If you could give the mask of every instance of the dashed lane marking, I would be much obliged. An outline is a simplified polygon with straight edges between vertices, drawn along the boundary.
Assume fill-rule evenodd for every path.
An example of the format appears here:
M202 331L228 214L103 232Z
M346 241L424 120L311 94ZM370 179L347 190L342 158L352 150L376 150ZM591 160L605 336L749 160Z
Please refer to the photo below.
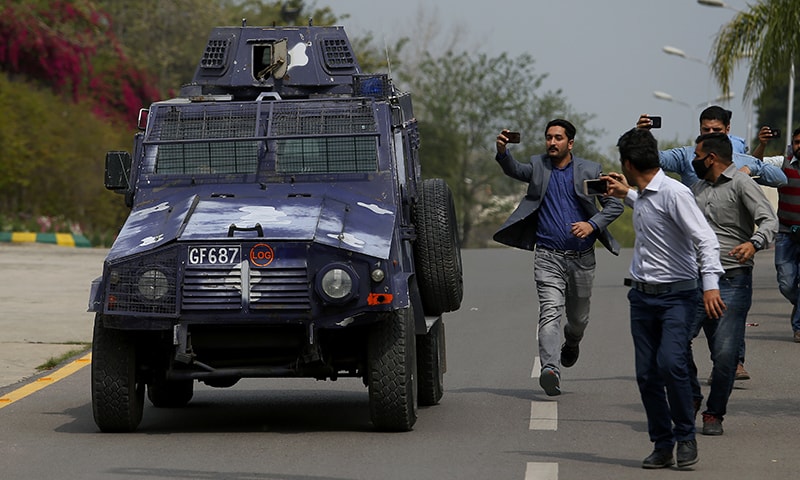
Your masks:
M535 356L533 368L531 374L531 378L539 378L541 370L541 364L539 356Z
M529 462L526 466L525 480L558 480L558 463L533 462Z
M557 430L557 426L558 414L557 409L558 403L553 401L533 401L531 404L529 428L531 430Z
M91 363L91 353L75 360L49 375L44 377L41 377L7 394L0 398L0 409L5 407L73 374Z

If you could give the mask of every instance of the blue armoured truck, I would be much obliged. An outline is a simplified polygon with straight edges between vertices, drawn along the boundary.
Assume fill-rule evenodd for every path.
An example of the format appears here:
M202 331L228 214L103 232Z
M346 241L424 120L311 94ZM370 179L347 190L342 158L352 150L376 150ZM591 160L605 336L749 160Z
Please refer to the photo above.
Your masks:
M461 260L452 194L442 179L422 179L418 151L420 140L410 94L398 91L387 75L362 73L343 27L218 27L212 31L192 82L182 87L179 97L153 103L141 112L132 152L107 153L105 187L122 194L131 211L105 260L102 276L92 283L88 309L96 313L92 360L92 403L95 422L102 431L133 431L142 419L145 393L154 407L182 407L192 399L195 381L214 387L230 387L243 378L306 377L316 379L361 378L368 389L370 418L377 429L409 431L417 419L417 406L437 404L442 396L446 354L442 313L458 310L463 292Z

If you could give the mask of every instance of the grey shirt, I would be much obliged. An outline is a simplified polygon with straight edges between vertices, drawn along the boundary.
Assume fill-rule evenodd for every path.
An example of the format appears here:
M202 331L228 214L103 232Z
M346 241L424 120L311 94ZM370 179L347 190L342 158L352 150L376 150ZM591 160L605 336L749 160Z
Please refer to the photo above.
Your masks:
M739 263L737 259L727 254L737 246L751 240L761 244L764 248L773 242L778 228L778 220L771 204L759 186L747 175L737 170L736 166L732 163L718 178L714 183L704 180L700 180L692 186L697 204L717 236L720 246L720 259L724 270L754 265L752 258L744 263Z

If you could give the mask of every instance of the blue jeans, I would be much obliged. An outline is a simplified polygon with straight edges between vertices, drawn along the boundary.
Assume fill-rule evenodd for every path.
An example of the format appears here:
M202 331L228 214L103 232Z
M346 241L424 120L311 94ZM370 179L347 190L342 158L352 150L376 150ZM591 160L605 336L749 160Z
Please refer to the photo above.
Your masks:
M790 301L794 307L791 318L791 325L794 332L800 331L800 313L797 307L800 297L800 287L798 284L800 280L800 245L793 241L788 233L783 233L779 232L776 236L775 243L775 250L774 259L779 289L782 295Z
M650 439L658 449L672 449L676 441L687 441L695 438L694 412L689 370L690 356L690 319L695 311L698 299L696 289L659 295L650 295L631 289L629 293L631 330L635 352L636 377L642 401L646 412Z
M590 300L596 262L594 251L580 257L569 257L548 250L536 248L534 258L534 279L536 284L539 302L539 316L538 331L539 355L542 368L551 368L560 376L561 321L564 315L567 321L564 327L564 338L572 344L577 344L582 339L589 320Z
M747 272L733 277L724 276L719 279L720 295L727 308L719 319L709 318L706 314L703 304L699 302L692 329L693 338L697 336L702 328L705 334L713 365L711 385L705 412L722 419L726 413L728 400L732 390L739 358L739 349L744 337L747 316L752 302L752 271L747 268ZM703 397L697 375L697 369L692 357L690 368L693 395L694 399L702 401ZM690 358L692 353L690 348Z

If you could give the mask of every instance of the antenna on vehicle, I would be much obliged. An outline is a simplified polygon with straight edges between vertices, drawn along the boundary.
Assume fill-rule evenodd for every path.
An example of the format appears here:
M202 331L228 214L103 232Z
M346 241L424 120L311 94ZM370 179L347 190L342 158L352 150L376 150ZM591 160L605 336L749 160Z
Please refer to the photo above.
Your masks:
M246 27L246 18L242 18L242 27Z
M391 69L391 62L388 47L388 43L387 45L385 34L383 38L386 58L387 63L388 75L389 78L392 78Z

